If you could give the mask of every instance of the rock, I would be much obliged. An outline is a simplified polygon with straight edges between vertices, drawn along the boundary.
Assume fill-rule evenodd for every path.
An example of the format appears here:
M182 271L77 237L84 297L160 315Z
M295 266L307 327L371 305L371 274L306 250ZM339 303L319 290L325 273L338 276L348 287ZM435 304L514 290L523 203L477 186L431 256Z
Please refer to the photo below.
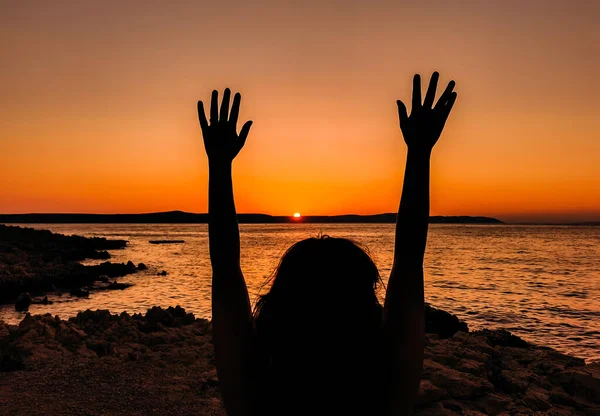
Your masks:
M18 328L23 330L28 329L34 326L35 326L36 321L30 313L28 312L18 325Z
M28 310L30 305L32 304L32 299L29 293L21 293L17 299L15 303L15 310L18 312L24 312Z
M507 398L495 393L492 393L480 398L476 401L477 407L484 411L486 415L487 414L499 414L506 409L509 405L511 401Z
M61 323L57 329L55 337L62 345L69 349L73 350L80 345L82 341L87 335L82 331L70 325L65 324Z
M21 293L15 302L15 310L20 312L24 312L28 310L29 306L33 303L33 299L31 297L29 293Z
M460 359L456 364L456 369L464 373L472 374L478 376L483 376L486 372L485 363L479 361L467 359Z
M569 410L562 408L550 408L545 414L545 416L573 416L576 414L575 413Z
M145 316L147 324L146 330L154 330L159 327L158 324L168 327L180 327L184 325L188 325L194 321L195 319L194 315L190 313L186 313L184 309L177 305L175 308L171 307L165 309L158 307L154 307L148 310Z
M448 338L453 336L457 331L469 332L467 324L459 320L457 316L441 310L434 308L427 304L425 308L425 333L434 333L438 334L440 338Z
M447 409L462 415L466 412L463 406L459 402L455 401L444 401L442 402L441 403L443 408Z
M71 291L70 290L70 295L73 296L87 298L89 297L90 292L86 290L79 288L78 288Z
M468 358L478 359L474 357L479 357L479 361L483 362L488 360L492 356L498 353L496 349L489 344L486 337L479 334L478 335L477 331L471 333L465 344L469 349L466 353L472 355Z
M518 348L529 348L531 345L519 337L514 335L508 331L503 329L497 330L492 330L484 329L479 331L475 331L473 335L483 335L486 337L489 344L494 347L496 346L500 346Z
M575 397L567 393L562 389L562 388L558 387L551 390L549 396L551 403L555 406L559 405L560 406L577 407L578 405L577 401L576 401Z
M2 320L0 320L0 339L4 337L6 337L10 334L9 325L5 322Z
M109 283L110 281L109 277L105 275L102 275L98 277L98 281L105 283Z
M122 290L129 287L133 286L132 284L126 283L119 283L115 281L113 281L108 287L109 289L114 290Z
M25 367L24 361L25 361L24 353L13 344L8 345L0 350L0 373L21 370Z
M106 260L110 258L110 254L106 251L102 250L104 251L96 251L96 253L95 254L91 254L89 258L97 259L101 259Z
M527 373L515 374L505 370L502 370L498 378L499 379L494 380L494 386L501 390L505 392L514 394L523 392L527 389L530 384L527 376L523 377Z
M143 263L139 263L137 267L137 269L141 271L146 270L147 270L147 266Z
M469 337L468 333L460 331L457 331L452 337L453 339L458 341L461 342L465 342L467 341Z
M463 373L430 360L424 360L423 377L431 381L434 385L447 391L452 398L457 399L474 399L494 391L494 386L487 380L473 376L467 373Z
M110 327L115 319L115 316L110 314L109 310L95 310L97 311L86 310L86 311L78 313L76 317L68 319L72 322L82 328L88 334L102 333Z
M531 387L526 390L523 401L527 406L528 409L540 411L544 411L549 409L553 406L549 402L550 397L548 393L540 388Z
M99 287L95 287L94 289L98 291L109 290L122 290L130 287L134 285L130 283L122 283L114 281L108 285Z
M97 280L99 276L105 275L110 278L120 277L137 272L135 266L130 260L127 264L122 263L118 263L104 262L100 264L92 266L85 266L90 274L95 275L94 280Z
M90 341L85 342L88 349L96 353L97 356L100 357L110 356L115 354L115 348L113 343L105 341Z
M130 287L134 285L130 283L124 283L113 281L106 285L96 286L90 289L92 289L96 291L117 290L122 290Z
M160 276L167 276L167 272L164 270L163 270L156 275Z
M553 380L563 388L568 394L580 396L595 403L600 403L600 362L596 362L582 367L576 367L570 368L558 374L553 375Z
M33 300L32 304L37 304L48 305L53 304L53 301L49 301L47 296L46 296L41 300Z
M426 405L430 403L439 401L448 397L448 392L435 386L431 381L427 380L422 380L420 384L419 395L417 400L417 404Z

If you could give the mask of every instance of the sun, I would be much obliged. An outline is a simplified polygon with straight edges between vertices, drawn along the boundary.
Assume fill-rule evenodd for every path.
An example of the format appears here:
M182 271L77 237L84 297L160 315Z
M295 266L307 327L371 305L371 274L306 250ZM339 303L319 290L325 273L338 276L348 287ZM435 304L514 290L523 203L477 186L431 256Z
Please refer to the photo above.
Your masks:
M300 218L301 216L301 214L297 212L293 214L293 217L296 218Z

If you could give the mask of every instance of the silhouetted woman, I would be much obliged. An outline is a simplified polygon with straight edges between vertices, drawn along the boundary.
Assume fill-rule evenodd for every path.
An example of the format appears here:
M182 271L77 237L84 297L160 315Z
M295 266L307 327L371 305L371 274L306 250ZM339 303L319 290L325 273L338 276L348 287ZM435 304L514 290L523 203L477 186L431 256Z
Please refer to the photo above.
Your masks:
M434 72L423 102L419 74L414 77L411 115L401 101L397 101L401 131L408 148L404 182L396 226L394 260L383 307L379 303L376 292L380 279L377 268L367 253L351 240L324 236L307 239L294 244L282 257L268 293L262 295L253 312L240 265L240 240L232 187L232 161L243 147L253 121L245 122L238 135L236 128L241 98L239 93L235 94L230 110L230 89L225 89L219 111L217 90L212 93L209 124L202 102L198 103L199 118L209 163L209 244L213 271L212 284L213 332L217 369L224 405L229 415L286 415L411 414L418 393L424 346L424 310L423 261L428 230L430 157L455 101L454 82L450 82L434 107L434 101L439 74Z

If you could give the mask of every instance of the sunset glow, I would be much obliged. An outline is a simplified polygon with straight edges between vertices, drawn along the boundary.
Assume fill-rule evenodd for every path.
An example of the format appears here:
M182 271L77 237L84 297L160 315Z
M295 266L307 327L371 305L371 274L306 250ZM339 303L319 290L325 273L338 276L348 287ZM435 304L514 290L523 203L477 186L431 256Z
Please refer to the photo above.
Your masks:
M301 217L300 213L295 213L294 212L293 217L299 219Z
M231 88L243 94L240 120L253 119L252 131L233 168L237 212L285 215L301 207L305 215L368 214L397 211L406 152L398 124L395 99L410 100L412 74L419 71L425 78L438 69L442 85L455 78L460 96L432 157L431 215L487 215L510 221L600 221L600 119L598 115L600 56L594 49L600 42L600 2L504 2L427 2L427 8L402 2L354 2L309 1L287 6L271 1L228 3L185 2L170 5L166 14L163 2L35 2L7 2L1 6L0 93L0 213L53 212L133 213L175 210L207 212L207 164L196 114L196 100L208 100L212 89Z

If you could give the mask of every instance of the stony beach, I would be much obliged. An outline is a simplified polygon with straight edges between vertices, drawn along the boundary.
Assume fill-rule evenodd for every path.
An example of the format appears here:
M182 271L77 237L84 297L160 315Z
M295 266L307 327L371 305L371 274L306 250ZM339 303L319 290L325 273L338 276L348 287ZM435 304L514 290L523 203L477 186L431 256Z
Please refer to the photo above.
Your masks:
M66 321L49 315L28 316L18 325L0 324L0 414L23 415L180 415L184 414L225 415L219 396L209 321L196 318L180 307L163 309L157 307L149 310L145 315L111 314L107 311L86 311ZM559 353L551 349L532 345L504 331L457 332L446 339L431 330L452 317L438 310L429 319L423 375L416 415L600 415L600 363L585 365L582 360Z

